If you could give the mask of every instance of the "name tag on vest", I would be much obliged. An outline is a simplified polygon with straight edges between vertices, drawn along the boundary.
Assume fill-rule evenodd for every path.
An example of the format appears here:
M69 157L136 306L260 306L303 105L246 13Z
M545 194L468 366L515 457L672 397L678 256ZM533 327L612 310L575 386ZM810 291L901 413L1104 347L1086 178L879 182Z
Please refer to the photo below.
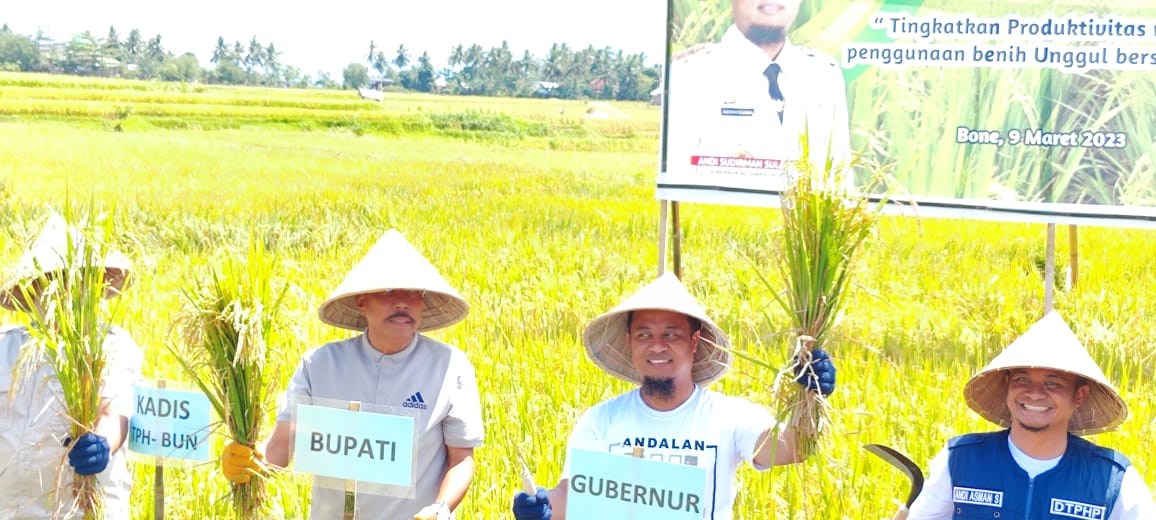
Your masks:
M1002 507L1003 492L999 491L970 488L953 486L953 502L993 507L997 508Z
M1054 515L1080 519L1097 520L1105 520L1106 507L1094 505L1074 501L1052 498L1050 505L1050 513Z

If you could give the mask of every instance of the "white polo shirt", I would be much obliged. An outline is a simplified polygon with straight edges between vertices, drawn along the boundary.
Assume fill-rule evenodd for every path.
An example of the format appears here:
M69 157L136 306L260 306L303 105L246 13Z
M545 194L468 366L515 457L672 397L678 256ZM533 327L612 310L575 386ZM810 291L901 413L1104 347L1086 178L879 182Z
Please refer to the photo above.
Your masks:
M417 469L415 498L406 499L358 492L357 501L360 518L400 519L411 518L422 508L434 502L447 468L447 447L472 448L482 445L484 434L479 395L473 366L463 352L454 347L419 334L405 349L395 354L387 355L373 349L364 333L355 337L327 344L306 353L290 382L277 417L277 422L292 422L294 403L309 404L318 399L350 401L404 408L417 413L418 442L414 458ZM319 484L316 477L313 486L310 517L316 519L341 518L344 506L344 491Z
M30 339L25 327L2 327L0 331L0 518L7 520L49 518L68 509L71 497L70 486L74 473L67 462L67 449L61 443L69 432L69 423L64 410L62 389L52 367L43 362L38 364L34 372L23 379L15 371L21 348ZM132 387L140 378L143 355L126 331L113 326L105 340L104 347L109 356L103 396L112 400L113 410L127 416L132 414ZM105 491L106 519L129 519L129 499L132 483L123 448L111 454L109 466L96 477ZM61 480L63 496L56 496L58 476ZM78 514L57 518L79 518Z

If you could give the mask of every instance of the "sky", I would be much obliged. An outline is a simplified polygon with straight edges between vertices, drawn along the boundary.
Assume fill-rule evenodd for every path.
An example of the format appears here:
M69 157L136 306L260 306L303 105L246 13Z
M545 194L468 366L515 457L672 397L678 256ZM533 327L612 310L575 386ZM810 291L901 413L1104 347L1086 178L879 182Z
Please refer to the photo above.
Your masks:
M526 50L542 59L553 43L566 43L573 49L609 46L629 53L644 52L650 65L661 62L663 56L666 0L587 0L572 3L549 0L347 0L339 2L314 3L261 0L203 0L192 2L145 0L111 0L100 2L89 0L0 0L0 24L7 23L14 32L31 36L41 30L54 40L64 41L86 30L103 39L113 25L122 39L135 27L146 41L160 33L163 47L177 55L192 51L206 67L219 35L230 45L239 39L245 46L254 35L263 46L272 43L281 54L281 63L299 66L303 73L315 76L320 69L339 79L343 68L351 62L365 63L371 39L392 59L398 46L403 43L415 60L425 50L440 69L453 46L477 43L487 50L506 40L517 58Z

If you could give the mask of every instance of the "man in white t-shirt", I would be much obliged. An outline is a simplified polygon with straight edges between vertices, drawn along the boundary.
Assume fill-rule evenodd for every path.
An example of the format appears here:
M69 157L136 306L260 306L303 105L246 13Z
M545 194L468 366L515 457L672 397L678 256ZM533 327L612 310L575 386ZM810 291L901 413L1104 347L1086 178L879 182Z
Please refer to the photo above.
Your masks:
M132 386L140 380L143 355L126 331L111 325L102 346L107 360L101 388L101 409L94 429L75 440L67 438L72 425L64 409L62 388L55 369L42 357L30 356L32 331L26 326L0 326L0 518L10 520L82 517L71 489L74 474L95 476L103 495L104 517L109 520L128 520L132 482L124 447L132 405ZM75 260L88 261L80 248L85 238L77 227L69 225L61 215L53 213L15 268L15 275L0 288L0 307L28 315L30 326L35 327L46 304L41 301L48 292L42 290L48 280L77 276ZM120 253L110 250L96 269L103 269L106 298L118 296L129 282L130 261Z
M594 406L581 417L569 439L568 450L582 449L628 455L642 447L645 458L706 468L706 493L699 507L704 519L719 520L730 519L735 496L734 479L739 466L745 461L760 471L775 465L799 462L793 445L794 431L780 431L768 410L743 398L724 395L704 388L724 375L732 361L727 338L673 274L668 273L645 287L611 311L593 320L582 336L592 361L611 374L641 387ZM550 491L539 488L536 497L521 492L514 498L513 513L518 520L564 519L570 480L570 462L568 458L558 485ZM800 371L799 382L827 396L835 387L835 368L825 352L817 349L806 371Z
M356 511L347 510L343 482L316 476L314 482L309 516L314 519L355 518L446 520L462 501L472 481L475 468L473 450L482 444L484 433L478 389L472 364L461 350L420 333L455 324L467 316L469 304L399 232L392 230L384 234L318 310L322 322L363 333L345 340L329 343L306 353L289 384L267 451L267 461L277 466L287 466L292 457L295 405L358 400L365 410L392 408L395 414L414 417L419 436L414 451L415 497L405 498L365 492L362 485L356 494ZM231 442L222 457L223 473L236 483L263 472L260 452Z
M930 464L929 477L909 513L908 520L944 520L952 518L1003 518L1028 520L1059 517L1095 520L1135 520L1156 518L1152 497L1142 477L1122 454L1079 437L1114 429L1127 417L1126 405L1060 315L1051 311L968 382L964 391L968 406L988 420L1008 429L1000 431L965 435L951 439Z

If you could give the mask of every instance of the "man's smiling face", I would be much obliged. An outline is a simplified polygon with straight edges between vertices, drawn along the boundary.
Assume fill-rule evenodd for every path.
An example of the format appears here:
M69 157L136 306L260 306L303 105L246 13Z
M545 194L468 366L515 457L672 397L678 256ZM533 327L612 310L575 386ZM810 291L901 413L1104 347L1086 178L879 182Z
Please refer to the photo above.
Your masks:
M1019 428L1034 433L1052 430L1067 432L1070 418L1087 396L1090 388L1077 376L1067 372L1041 368L1017 368L1010 371L1008 382L1007 405L1011 413L1013 428Z

